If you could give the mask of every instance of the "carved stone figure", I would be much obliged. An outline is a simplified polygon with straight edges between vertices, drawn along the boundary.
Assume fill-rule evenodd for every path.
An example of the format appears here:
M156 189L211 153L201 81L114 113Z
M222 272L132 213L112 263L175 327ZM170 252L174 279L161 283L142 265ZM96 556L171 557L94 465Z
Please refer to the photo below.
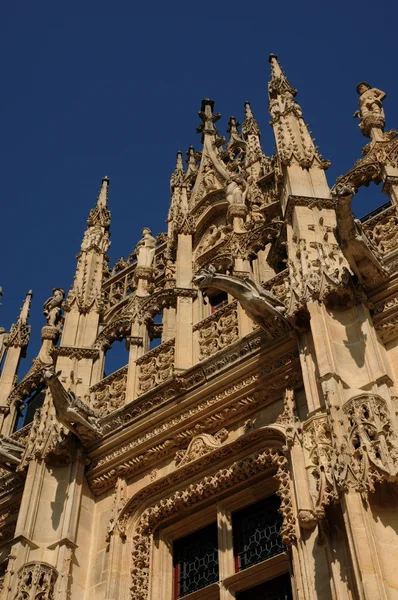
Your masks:
M386 96L384 92L376 88L372 88L367 82L362 82L356 87L357 91L360 96L358 104L359 104L359 110L354 113L354 117L358 117L360 120L360 127L361 131L366 137L370 137L371 128L374 128L383 130L385 123L385 116L382 103Z
M176 277L176 266L174 262L170 259L168 259L166 265L165 270L165 274L166 280L174 280Z
M149 228L144 228L142 231L142 239L138 243L136 247L137 261L137 267L151 267L154 259L156 244L156 240Z
M203 180L206 191L207 193L216 189L216 178L213 170L210 165L206 165L203 170Z
M44 372L44 377L51 392L52 397L57 417L61 424L63 425L83 441L89 438L97 437L101 435L101 430L97 418L91 409L87 406L72 392L65 389L54 371L47 368Z
M240 177L234 176L229 179L227 183L226 192L226 197L229 205L244 205L247 195L249 187L247 182ZM242 185L244 189L242 190Z
M290 323L284 318L285 307L277 298L249 278L242 279L232 276L216 273L214 268L211 264L208 269L203 269L193 277L193 283L203 290L212 287L226 292L230 294L239 301L249 317L261 327L266 329L270 328L266 316L281 319L290 327Z
M336 212L338 231L342 250L350 266L362 283L366 286L374 285L386 277L386 270L381 261L375 248L371 245L364 232L361 223L354 219L351 208L351 202L355 191L352 185L342 183L335 186L332 191L332 195L337 201Z
M43 313L46 318L48 326L56 326L59 320L60 315L61 311L61 307L65 297L65 291L61 288L53 288L53 296L46 300L43 306Z

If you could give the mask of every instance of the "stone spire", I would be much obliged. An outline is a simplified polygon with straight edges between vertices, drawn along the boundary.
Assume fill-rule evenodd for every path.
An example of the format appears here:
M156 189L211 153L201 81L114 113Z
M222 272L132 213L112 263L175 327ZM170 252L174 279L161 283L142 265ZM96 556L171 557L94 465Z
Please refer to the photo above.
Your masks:
M324 169L328 168L329 162L323 160L316 147L304 120L302 110L298 103L294 100L298 91L291 86L281 67L275 54L271 54L269 60L271 67L271 80L268 85L269 97L269 108L276 139L278 154L283 165L297 164L304 168L311 168L315 162L317 167Z
M21 308L20 313L18 320L19 324L20 323L26 324L28 320L30 310L31 302L33 295L33 294L32 290L29 290L26 295L25 299Z
M87 222L88 227L100 226L108 230L110 225L110 212L107 208L108 194L108 190L110 183L109 177L105 176L102 180L100 191L98 196L96 205L90 212Z
M32 290L29 290L22 305L17 321L12 325L6 341L6 346L11 347L18 347L25 351L29 341L30 333L30 327L27 323L33 294Z
M177 187L181 187L183 185L185 177L185 173L183 165L182 151L177 151L176 166L174 171L171 176L170 183L171 190Z
M110 220L110 212L107 207L109 179L106 175L102 180L99 193L95 207L91 210L87 222L87 228L84 235L78 259L74 282L67 298L65 305L66 317L63 331L62 344L72 345L71 341L74 335L71 328L75 329L78 325L78 321L68 317L71 311L77 310L80 314L85 315L90 312L96 313L90 335L86 327L86 332L92 342L96 336L96 326L98 315L102 309L102 284L104 272L107 266L107 260L106 253L110 245L109 235Z
M264 155L261 147L260 138L261 135L259 126L253 114L250 103L246 100L244 108L245 112L245 118L242 125L242 131L243 137L246 142L246 156L247 164L246 168L249 168L253 173L256 178L261 176L261 165L264 165L267 161Z
M14 406L10 413L8 398L15 384L20 363L20 359L26 356L26 349L29 343L31 327L28 324L28 320L33 292L29 290L24 301L17 320L11 327L9 333L5 335L4 339L5 353L5 358L0 380L0 430L2 434L8 435L12 429L14 421L16 407ZM6 424L4 426L4 417L9 414Z

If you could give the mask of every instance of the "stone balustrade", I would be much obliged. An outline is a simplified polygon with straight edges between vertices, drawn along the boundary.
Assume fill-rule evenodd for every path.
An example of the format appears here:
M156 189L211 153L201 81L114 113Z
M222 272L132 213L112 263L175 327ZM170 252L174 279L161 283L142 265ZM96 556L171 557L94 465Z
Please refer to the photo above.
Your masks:
M199 360L203 360L211 356L217 352L227 347L239 338L237 304L237 302L235 301L218 310L213 314L196 324L193 329L198 333L199 349Z
M175 338L161 344L138 359L136 363L138 371L138 387L137 394L141 395L151 390L155 387L161 384L170 378L174 372Z
M101 417L106 415L123 406L124 406L125 402L128 366L126 365L103 379L99 382L90 388L90 393L91 391L90 400L91 408Z

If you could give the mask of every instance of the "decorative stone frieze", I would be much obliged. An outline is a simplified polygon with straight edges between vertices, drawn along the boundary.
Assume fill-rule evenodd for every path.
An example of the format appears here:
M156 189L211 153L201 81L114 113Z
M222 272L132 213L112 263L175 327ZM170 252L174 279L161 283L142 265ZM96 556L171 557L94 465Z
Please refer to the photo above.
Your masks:
M102 380L90 389L91 393L90 402L91 406L99 417L106 415L123 406L125 403L127 376L127 365Z
M155 387L167 381L174 374L174 356L175 340L172 339L147 352L144 356L137 360L138 374L138 394L140 395L150 391Z
M227 347L239 338L238 326L237 303L232 303L218 310L213 314L194 326L194 331L198 331L199 335L199 351L201 360L209 357L221 350Z

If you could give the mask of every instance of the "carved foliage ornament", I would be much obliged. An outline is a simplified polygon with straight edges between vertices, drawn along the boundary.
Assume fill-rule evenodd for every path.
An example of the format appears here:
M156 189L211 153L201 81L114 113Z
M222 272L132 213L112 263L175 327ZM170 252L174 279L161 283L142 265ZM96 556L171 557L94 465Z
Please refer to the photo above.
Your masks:
M375 482L384 480L395 481L398 473L398 442L397 437L392 428L391 420L385 400L378 396L372 395L365 395L352 399L342 407L349 423L349 433L346 437L347 444L343 444L338 456L339 479L341 484L363 491L368 490L373 491Z
M392 429L391 420L385 399L374 395L363 395L350 400L342 407L347 420L348 432L344 434L342 442L338 442L328 415L315 417L305 424L303 442L307 457L307 468L310 474L310 487L317 513L322 516L325 506L338 499L339 490L353 490L361 492L373 492L375 482L386 480L396 482L398 473L398 440Z
M203 456L214 450L219 448L228 436L228 432L224 427L213 436L205 433L195 436L189 444L188 448L184 451L176 452L175 461L176 466L183 466L194 460Z

